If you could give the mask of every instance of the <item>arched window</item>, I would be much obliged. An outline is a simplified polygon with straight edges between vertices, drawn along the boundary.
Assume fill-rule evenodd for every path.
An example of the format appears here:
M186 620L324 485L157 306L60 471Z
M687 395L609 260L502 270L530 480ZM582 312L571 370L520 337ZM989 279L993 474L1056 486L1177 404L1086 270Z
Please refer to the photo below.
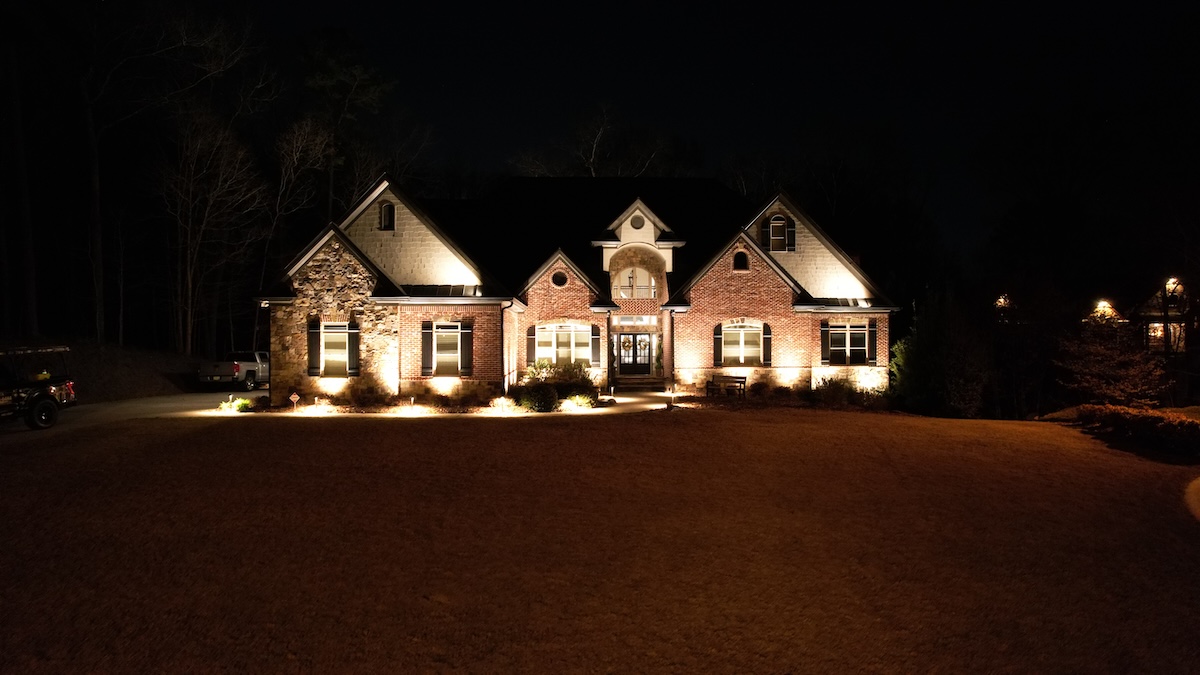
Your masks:
M393 204L389 203L383 203L381 206L381 221L380 230L391 231L395 229L395 208Z
M769 325L752 319L739 318L718 324L714 327L714 366L771 366L771 333Z
M733 270L738 271L745 271L749 270L749 263L748 254L744 251L738 251L734 253L733 260Z
M795 224L792 219L782 214L776 214L761 222L760 236L759 241L764 248L771 251L796 251L796 239Z
M614 298L657 298L656 280L652 274L643 268L631 267L623 270L614 277L612 293Z

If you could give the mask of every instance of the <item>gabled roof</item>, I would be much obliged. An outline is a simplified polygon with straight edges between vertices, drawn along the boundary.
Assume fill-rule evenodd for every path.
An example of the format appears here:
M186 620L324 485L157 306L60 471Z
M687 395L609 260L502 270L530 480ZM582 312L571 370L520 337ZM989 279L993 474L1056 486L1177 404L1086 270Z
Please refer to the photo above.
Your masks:
M610 295L605 286L600 286L565 254L561 248L556 250L544 264L531 276L517 294L523 297L538 279L542 277L553 265L556 261L561 260L585 285L597 297L591 306L594 311L619 308L611 299Z
M685 278L690 270L707 261L707 252L724 243L753 212L754 207L715 180L664 178L513 178L502 181L485 197L473 200L423 200L422 205L482 268L495 274L502 286L513 290L525 288L530 270L537 269L560 249L606 298L610 275L602 267L602 254L592 243L610 237L610 225L639 202L668 228L686 230L687 246L675 249L673 279Z
M393 297L405 295L404 291L369 259L350 239L339 227L332 224L324 229L287 267L286 278L291 279L330 239L335 239L349 251L357 261L376 277L377 281L372 293L372 297ZM292 295L289 288L288 295Z
M711 258L707 264L695 272L687 282L674 291L664 307L680 309L690 307L689 292L712 268L715 264L740 242L753 251L791 288L794 294L793 304L815 304L815 300L789 273L744 230L737 233L730 241Z
M517 295L524 295L530 288L557 260L561 260L572 272L578 276L591 291L599 296L604 294L600 287L590 278L559 248L533 273L519 291Z
M391 195L416 216L422 223L458 260L483 281L483 273L479 266L461 249L455 241L439 228L434 219L412 200L408 199L396 189L390 189ZM391 187L391 181L385 173L377 181L374 187L367 191L357 204L338 224L338 228L344 231L386 190Z
M658 217L639 197L635 199L631 205L627 208L606 228L611 231L617 228L629 217L636 211L642 211L652 222L658 230L669 233L672 232L671 228Z
M776 203L780 203L795 216L799 223L808 229L819 242L827 248L830 252L872 295L872 299L876 301L873 307L880 306L889 307L893 304L866 275L858 264L835 242L784 192L780 192L777 196L768 201L759 212L744 225L742 229L747 232L758 223ZM823 304L837 304L838 299L821 299Z

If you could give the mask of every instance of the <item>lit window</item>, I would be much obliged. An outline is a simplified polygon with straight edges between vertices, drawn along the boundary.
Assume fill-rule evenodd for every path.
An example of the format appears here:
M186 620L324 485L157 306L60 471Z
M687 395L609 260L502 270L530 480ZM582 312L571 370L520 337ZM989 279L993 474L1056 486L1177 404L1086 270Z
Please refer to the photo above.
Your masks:
M648 325L652 326L657 324L657 317L653 315L642 315L634 316L626 315L615 317L615 324L620 325L629 326Z
M1171 322L1165 324L1161 322L1149 322L1147 326L1147 334L1150 349L1154 351L1166 351L1165 346L1169 345L1172 352L1182 351L1185 345L1185 329L1183 323Z
M591 326L565 324L561 325L539 326L536 330L536 347L534 360L546 360L558 364L578 362L588 365L592 362L592 338L593 332Z
M421 376L471 376L473 372L473 321L465 319L461 321L445 322L423 321L422 328Z
M768 365L769 358L764 347L770 335L769 328L760 322L741 319L719 325L714 332L714 346L720 350L719 364L723 366L751 366Z
M348 377L348 342L347 323L327 323L322 325L322 377Z
M359 326L356 321L342 322L322 322L314 316L308 323L308 375L316 377L332 377L341 378L359 375Z
M434 323L434 340L435 354L434 375L460 375L459 363L460 349L460 325L456 323Z
M620 298L657 298L656 280L646 269L634 267L625 269L616 275L613 287L613 296Z

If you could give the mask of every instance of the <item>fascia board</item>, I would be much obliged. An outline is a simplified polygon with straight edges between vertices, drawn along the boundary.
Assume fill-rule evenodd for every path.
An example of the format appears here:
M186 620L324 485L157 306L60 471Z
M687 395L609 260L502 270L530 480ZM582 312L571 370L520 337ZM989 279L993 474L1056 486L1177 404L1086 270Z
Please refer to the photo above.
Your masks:
M634 202L621 213L606 229L610 231L615 230L627 218L636 210L641 210L651 219L654 225L662 231L673 232L673 230L659 217L639 198L635 198Z

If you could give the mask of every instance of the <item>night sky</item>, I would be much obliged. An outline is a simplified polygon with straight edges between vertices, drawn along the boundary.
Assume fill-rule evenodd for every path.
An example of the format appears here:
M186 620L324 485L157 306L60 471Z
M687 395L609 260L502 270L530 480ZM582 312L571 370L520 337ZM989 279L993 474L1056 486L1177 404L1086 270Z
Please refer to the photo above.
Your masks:
M205 7L231 22L249 22L265 51L278 61L320 37L362 48L378 72L397 81L388 105L404 107L411 121L433 130L425 161L474 172L503 173L517 154L568 142L575 130L605 107L623 123L667 134L696 150L705 169L715 175L734 157L800 159L819 155L870 168L881 165L940 236L947 258L990 293L1023 284L1071 284L1073 297L1115 297L1117 302L1134 302L1164 276L1199 269L1196 219L1200 54L1196 11L1143 4L1114 11L1044 3L1023 7L1008 3L943 11L841 3L774 9L752 3L679 5L563 4L551 9L453 4L224 2ZM85 189L75 88L80 56L68 30L70 4L34 9L8 26L24 88L25 150L34 203L66 206ZM825 215L821 204L806 203L803 184L792 193L838 241L854 249L860 224ZM145 169L129 167L115 181L146 181ZM139 151L155 148L153 129L144 126ZM85 268L87 255L76 250L71 260ZM881 232L895 226L879 217ZM126 227L142 226L130 215Z
M620 4L563 6L558 12L514 12L506 6L477 10L450 5L431 7L338 3L345 13L290 11L282 4L259 14L277 37L303 35L317 26L340 26L367 48L380 65L398 77L406 106L434 125L440 152L484 168L500 168L522 149L563 137L604 104L629 121L672 132L703 147L710 164L730 153L800 153L821 137L885 134L894 140L919 177L931 214L956 245L980 244L1001 196L984 187L1000 173L1027 171L1022 159L1005 156L1015 143L1029 143L1028 163L1062 163L1064 171L1087 169L1099 199L1118 185L1135 192L1128 202L1162 198L1161 189L1188 191L1195 178L1198 55L1196 13L1139 6L1136 11L1067 8L1046 2L1022 8L1011 3L933 11L889 3L881 7L836 2L780 11L750 4L710 3L668 9ZM1082 154L1078 145L1090 145L1095 157Z

